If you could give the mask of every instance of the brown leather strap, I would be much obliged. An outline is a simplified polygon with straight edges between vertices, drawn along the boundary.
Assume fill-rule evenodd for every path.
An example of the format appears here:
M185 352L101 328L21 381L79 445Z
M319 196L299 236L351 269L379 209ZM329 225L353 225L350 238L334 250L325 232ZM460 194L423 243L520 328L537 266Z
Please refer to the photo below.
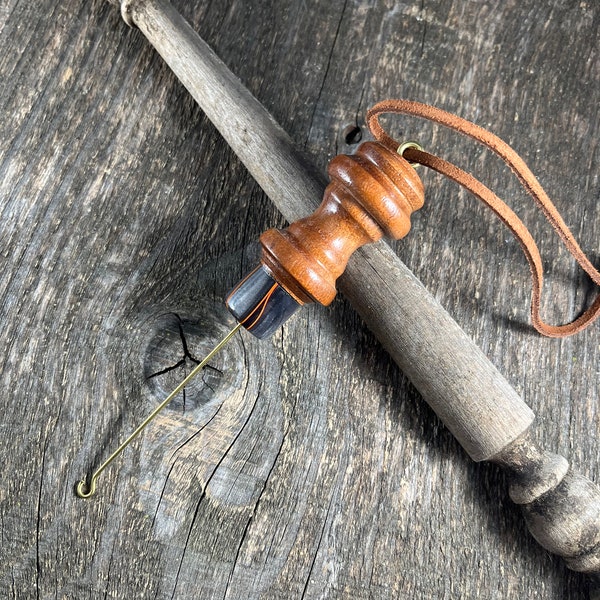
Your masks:
M578 244L556 208L523 160L509 145L490 132L466 120L431 106L406 100L386 100L375 105L367 112L367 124L373 135L390 149L397 150L399 144L384 131L379 122L379 116L385 113L406 114L424 118L445 126L474 139L498 154L508 165L518 178L525 189L541 209L569 251L594 282L600 286L600 273L591 263ZM424 165L450 178L471 192L488 206L510 230L522 247L530 267L533 281L531 312L532 323L539 332L550 337L566 337L584 329L600 316L600 294L586 311L572 322L562 325L551 325L544 322L540 315L540 301L543 283L543 269L539 250L528 229L519 218L501 199L474 177L452 164L436 156L414 148L407 148L403 154L407 160Z

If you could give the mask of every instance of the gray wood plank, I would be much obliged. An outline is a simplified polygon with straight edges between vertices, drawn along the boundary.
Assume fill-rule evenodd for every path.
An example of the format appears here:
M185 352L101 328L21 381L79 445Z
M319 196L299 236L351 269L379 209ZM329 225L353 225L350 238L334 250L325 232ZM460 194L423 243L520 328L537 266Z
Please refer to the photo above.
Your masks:
M0 588L6 597L127 598L299 597L416 598L589 598L589 583L540 549L525 531L519 514L507 498L505 477L493 466L472 464L341 298L331 309L309 308L264 345L241 335L182 402L175 403L101 481L97 498L87 504L75 498L72 485L142 419L192 362L159 377L147 377L183 358L179 323L193 355L201 356L228 324L219 299L252 262L252 242L262 229L283 222L198 109L137 32L127 30L110 4L66 2L8 3L0 9L0 192L3 234L0 243L4 285L1 293L3 414L0 452L5 464L0 481ZM584 247L598 258L598 9L590 3L439 2L430 6L418 4L288 2L181 3L177 5L216 51L322 168L337 151L349 151L341 132L377 100L398 95L435 103L493 129L523 153L553 196ZM483 210L449 184L424 173L429 200L397 252L481 346L539 415L536 433L543 444L570 457L585 474L598 481L598 327L563 342L538 338L527 326L528 275L517 246ZM545 313L559 319L593 293L501 166L467 143L420 124L398 119L396 129L471 168L516 205L545 250L549 269Z

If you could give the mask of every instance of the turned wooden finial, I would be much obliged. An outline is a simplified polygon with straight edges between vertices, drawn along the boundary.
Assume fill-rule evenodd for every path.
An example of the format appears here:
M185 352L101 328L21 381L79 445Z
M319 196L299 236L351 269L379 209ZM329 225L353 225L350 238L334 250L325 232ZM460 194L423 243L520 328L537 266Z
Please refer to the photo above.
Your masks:
M591 481L570 467L565 457L542 450L529 432L517 439L491 461L499 464L508 472L510 479L509 493L512 500L521 507L530 532L544 548L562 557L570 569L591 574L600 574L600 489Z
M263 248L263 263L290 294L302 303L316 301L327 306L336 296L335 282L344 271L349 258L356 249L367 243L377 241L384 235L397 239L404 237L410 230L410 214L424 203L423 184L412 166L399 154L390 150L378 142L364 142L354 155L338 155L329 164L328 171L331 181L325 191L322 205L311 215L294 223L284 230L270 229L260 237Z

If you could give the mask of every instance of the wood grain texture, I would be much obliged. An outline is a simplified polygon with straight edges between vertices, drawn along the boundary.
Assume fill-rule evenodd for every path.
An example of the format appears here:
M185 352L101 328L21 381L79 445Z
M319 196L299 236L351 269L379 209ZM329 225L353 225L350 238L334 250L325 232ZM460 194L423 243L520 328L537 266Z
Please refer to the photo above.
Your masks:
M419 598L590 598L589 581L571 572L531 541L507 496L505 476L493 466L472 464L342 299L325 311L309 307L268 344L240 337L206 375L208 388L172 408L102 481L97 500L86 505L74 497L73 484L149 411L186 363L157 377L146 378L186 357L177 324L181 322L192 356L200 356L226 328L220 297L255 259L249 245L265 227L283 225L273 208L184 91L138 33L127 30L115 9L105 2L8 2L0 6L0 185L3 271L1 351L3 395L0 497L0 590L5 597L128 598L296 597ZM435 103L493 129L523 153L552 194L585 248L598 256L598 9L589 2L539 2L327 3L282 1L177 4L221 57L323 169L335 152L349 150L343 134L375 100L398 95ZM527 328L527 271L518 249L490 217L447 183L424 175L428 202L397 251L520 391L539 416L538 442L569 457L584 473L598 482L598 328L563 342L541 339ZM468 144L426 126L401 120L396 129L479 172L519 208L549 257L546 315L576 310L591 292L502 168Z
M337 164L351 165L369 155L376 146L367 142L356 149L354 156L339 155L330 162L327 170L333 182L325 191L323 204L310 216L295 222L282 233L273 228L261 236L262 262L277 282L303 301L306 294L328 305L335 294L334 285L323 285L346 269L342 282L345 295L403 372L474 460L502 458L501 463L510 472L517 471L520 487L532 498L522 506L531 532L544 548L564 557L571 568L591 574L600 574L600 488L577 472L566 473L567 459L541 450L532 440L525 444L520 441L531 426L533 413L479 349L398 258L384 243L353 253L349 269L345 255L331 258L319 250L335 231L347 231L332 246L339 246L341 238L348 247L348 227L335 218L330 222L323 219L325 213L332 215L330 197L338 178L351 193L352 205L356 198L395 240L408 230L406 218L399 229L380 208L383 200L393 197L378 183L384 170L410 174L410 179L403 178L399 188L419 188L414 207L423 206L423 186L413 168L388 150L387 154L398 164L387 170L380 163L375 181L362 170L345 169L342 176ZM167 0L123 0L121 13L129 24L139 28L184 85L285 218L293 219L299 211L311 213L315 205L314 190L322 180L301 160L291 139ZM538 255L536 268L541 278L541 259ZM535 290L538 311L540 289ZM376 164L385 158L377 152ZM469 130L469 121L465 121L464 132ZM307 264L307 257L318 257ZM433 114L430 121L440 122ZM531 174L534 186L540 187ZM391 137L387 145L396 144Z

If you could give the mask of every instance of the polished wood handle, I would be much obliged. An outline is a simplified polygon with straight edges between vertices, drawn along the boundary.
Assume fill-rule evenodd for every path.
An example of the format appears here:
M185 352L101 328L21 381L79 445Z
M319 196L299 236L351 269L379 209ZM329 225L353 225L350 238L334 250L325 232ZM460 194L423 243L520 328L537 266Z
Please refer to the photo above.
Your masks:
M338 155L329 164L328 171L331 181L325 191L322 203L312 215L297 221L284 230L270 229L260 237L263 250L263 263L281 285L301 303L315 301L327 306L336 296L336 280L344 271L351 255L362 245L379 240L384 235L399 240L410 231L410 217L413 211L422 207L424 202L424 187L416 171L402 156L378 142L362 143L354 155Z

